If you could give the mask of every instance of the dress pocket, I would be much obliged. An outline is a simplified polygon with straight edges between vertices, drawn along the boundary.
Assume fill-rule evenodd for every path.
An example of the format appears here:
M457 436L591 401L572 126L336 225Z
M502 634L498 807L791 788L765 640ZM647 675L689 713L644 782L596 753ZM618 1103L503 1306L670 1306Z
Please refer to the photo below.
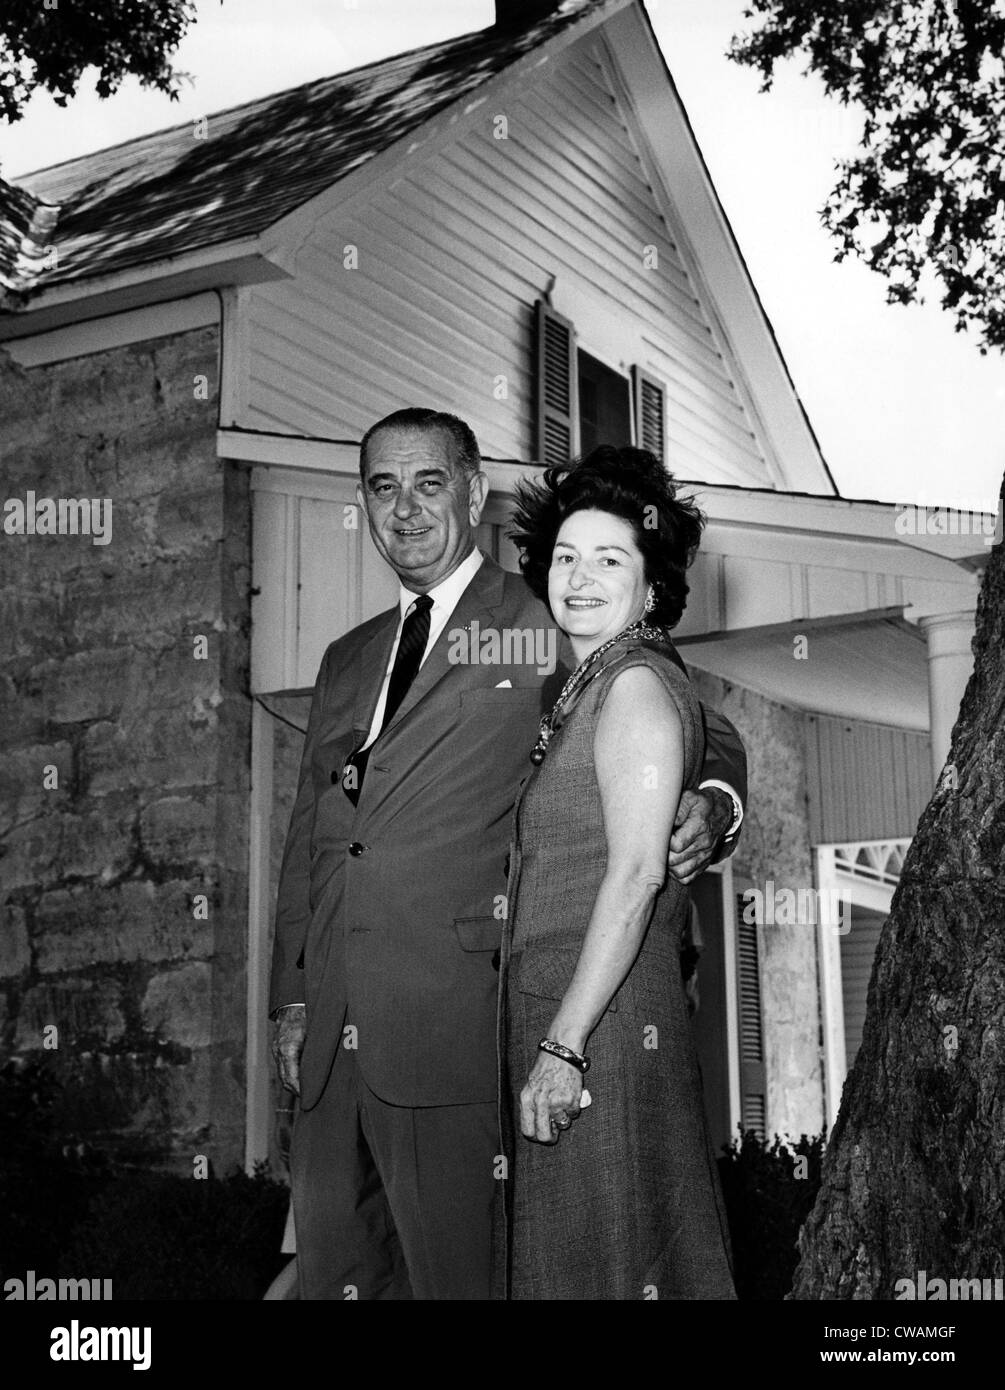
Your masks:
M524 951L514 977L517 990L522 993L549 999L561 1000L569 986L581 952L576 948L534 946ZM617 1011L617 995L608 1006L610 1012Z

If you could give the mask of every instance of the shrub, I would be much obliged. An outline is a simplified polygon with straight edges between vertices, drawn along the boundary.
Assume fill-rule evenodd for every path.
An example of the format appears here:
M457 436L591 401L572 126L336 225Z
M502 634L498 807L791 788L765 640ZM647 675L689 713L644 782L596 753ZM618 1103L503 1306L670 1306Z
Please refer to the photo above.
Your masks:
M240 1171L223 1178L199 1179L124 1169L83 1144L69 1143L60 1134L59 1112L63 1086L45 1058L0 1067L0 1277L24 1277L30 1269L40 1278L112 1279L113 1299L259 1299L288 1257L279 1254L290 1193L263 1169L250 1177Z
M798 1260L797 1239L800 1228L814 1205L819 1188L824 1136L808 1137L804 1135L790 1149L777 1136L769 1143L748 1129L733 1140L718 1163L733 1250L734 1277L739 1300L783 1300L790 1289Z
M60 1142L55 1119L63 1088L49 1060L34 1059L24 1063L8 1062L0 1070L0 1275L21 1277L29 1268L51 1277L56 1270L65 1235L83 1215L89 1198L106 1175L107 1166L101 1156L83 1147Z
M64 1272L82 1277L111 1278L115 1300L259 1300L288 1257L279 1254L289 1199L288 1189L262 1169L251 1177L239 1171L224 1178L199 1179L157 1174L120 1174L93 1196L87 1213L70 1238L63 1253Z

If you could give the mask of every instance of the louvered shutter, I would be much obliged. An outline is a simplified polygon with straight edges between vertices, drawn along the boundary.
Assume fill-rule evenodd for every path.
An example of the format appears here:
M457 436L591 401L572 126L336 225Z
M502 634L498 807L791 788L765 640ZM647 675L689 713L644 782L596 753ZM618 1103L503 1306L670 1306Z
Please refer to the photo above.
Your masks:
M666 463L666 387L659 379L636 365L632 369L634 411L635 415L635 437L637 446L649 450L662 462Z
M536 306L537 419L536 444L536 460L549 466L565 463L579 451L578 382L575 329L571 321L558 314L542 300Z
M766 1090L759 963L759 923L744 920L745 909L748 917L752 915L750 901L741 893L737 898L736 919L737 969L740 1059L741 1123L744 1131L751 1129L762 1139L766 1136Z
M854 908L851 931L840 937L841 980L845 1038L846 1064L850 1071L861 1043L867 1004L867 994L879 939L885 919L881 913Z

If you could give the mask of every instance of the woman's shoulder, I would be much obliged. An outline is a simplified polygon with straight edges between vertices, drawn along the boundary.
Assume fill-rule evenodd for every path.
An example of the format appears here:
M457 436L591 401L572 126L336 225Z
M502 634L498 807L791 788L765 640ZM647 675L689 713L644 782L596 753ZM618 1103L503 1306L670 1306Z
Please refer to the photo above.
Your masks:
M639 641L626 644L603 668L594 684L593 714L597 719L613 697L611 712L630 718L658 717L658 711L672 704L684 727L686 744L704 743L701 707L682 662L670 644L647 641Z
M646 681L641 672L648 672L672 693L679 692L686 697L693 694L690 679L682 662L671 642L648 639L632 639L610 653L597 677L598 694L608 691L618 679L631 671L636 672L634 682Z

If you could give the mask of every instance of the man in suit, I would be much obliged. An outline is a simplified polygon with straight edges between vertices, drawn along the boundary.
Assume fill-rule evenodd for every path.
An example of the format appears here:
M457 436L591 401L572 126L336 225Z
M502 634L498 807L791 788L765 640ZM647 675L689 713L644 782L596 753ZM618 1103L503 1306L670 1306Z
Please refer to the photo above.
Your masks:
M280 880L270 1003L281 1079L300 1099L290 1155L301 1296L310 1299L485 1299L490 1285L491 1213L497 1178L496 999L511 812L541 720L567 676L504 641L490 665L474 659L481 648L464 634L526 632L559 637L549 614L523 582L477 551L474 535L489 488L472 431L459 419L428 410L405 410L379 421L362 441L360 498L375 545L401 581L400 604L331 643L319 669ZM705 867L727 828L735 837L745 792L745 758L733 726L706 711L710 753L703 771L716 785L683 801L670 866L685 881Z

